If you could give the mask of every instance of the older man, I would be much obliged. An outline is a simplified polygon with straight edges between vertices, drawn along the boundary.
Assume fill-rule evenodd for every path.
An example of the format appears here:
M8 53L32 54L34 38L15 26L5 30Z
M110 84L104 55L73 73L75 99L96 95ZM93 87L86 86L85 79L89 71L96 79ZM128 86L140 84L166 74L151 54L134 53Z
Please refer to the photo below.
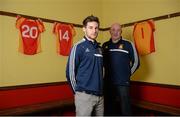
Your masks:
M130 78L132 74L136 71L139 66L139 60L138 55L136 51L136 49L133 43L121 37L122 32L122 28L120 24L119 23L115 23L111 25L110 32L111 37L109 41L105 42L102 47L103 47L104 60L105 72L105 103L106 101L105 105L105 114L108 115L132 115L131 107L129 90L130 82ZM118 104L122 110L120 112L119 110L114 113L114 110L118 108L113 108L113 104L117 104L118 103L113 100L116 99L121 102L119 103Z

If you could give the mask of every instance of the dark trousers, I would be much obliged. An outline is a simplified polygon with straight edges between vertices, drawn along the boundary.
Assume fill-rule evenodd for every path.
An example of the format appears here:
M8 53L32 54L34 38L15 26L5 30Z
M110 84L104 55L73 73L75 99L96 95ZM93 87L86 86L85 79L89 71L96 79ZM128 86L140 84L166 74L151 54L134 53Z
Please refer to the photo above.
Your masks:
M104 114L109 116L126 115L132 115L131 104L130 98L129 87L127 86L113 85L109 85L109 84L105 86L104 89L105 90L104 95L105 108L105 112Z

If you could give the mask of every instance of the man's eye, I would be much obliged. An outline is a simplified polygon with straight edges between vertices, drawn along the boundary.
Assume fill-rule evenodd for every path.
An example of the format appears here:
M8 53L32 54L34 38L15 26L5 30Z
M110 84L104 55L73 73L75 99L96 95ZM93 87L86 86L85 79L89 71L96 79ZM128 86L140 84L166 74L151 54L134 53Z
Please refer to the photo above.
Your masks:
M93 29L93 27L89 27L89 29Z

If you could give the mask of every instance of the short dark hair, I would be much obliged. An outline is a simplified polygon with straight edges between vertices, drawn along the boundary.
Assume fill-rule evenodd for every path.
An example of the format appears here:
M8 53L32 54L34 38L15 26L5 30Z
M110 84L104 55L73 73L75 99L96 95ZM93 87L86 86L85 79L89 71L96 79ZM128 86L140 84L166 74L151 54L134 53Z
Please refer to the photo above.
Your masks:
M86 27L88 22L93 22L93 21L98 23L98 27L100 24L98 17L96 17L92 15L87 17L83 20L83 26Z

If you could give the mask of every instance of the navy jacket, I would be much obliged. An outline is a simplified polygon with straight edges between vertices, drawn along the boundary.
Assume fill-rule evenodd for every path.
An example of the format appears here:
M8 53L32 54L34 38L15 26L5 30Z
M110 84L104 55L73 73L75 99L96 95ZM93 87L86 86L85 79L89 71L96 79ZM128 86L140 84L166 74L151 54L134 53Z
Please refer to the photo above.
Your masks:
M105 77L107 81L112 83L112 84L125 86L129 86L130 76L136 71L139 66L139 58L137 52L133 43L129 41L122 38L117 43L113 43L111 39L103 44L102 48L103 48L104 61L105 71Z
M99 45L96 41L94 43L88 40L84 37L83 39L74 45L71 51L68 61L66 69L66 77L70 84L75 94L75 91L83 91L87 92L91 94L98 95L102 95L103 89L103 60L102 51Z

